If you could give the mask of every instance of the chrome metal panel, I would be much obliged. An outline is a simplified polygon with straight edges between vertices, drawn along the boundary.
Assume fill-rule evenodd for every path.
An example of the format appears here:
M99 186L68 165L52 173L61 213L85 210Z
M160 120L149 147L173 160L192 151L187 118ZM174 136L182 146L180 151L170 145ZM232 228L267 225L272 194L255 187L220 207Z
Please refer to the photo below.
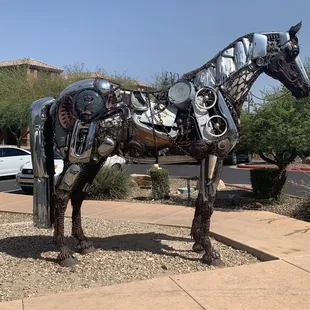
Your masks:
M246 57L250 57L249 56L250 43L249 39L245 38L243 38L242 41L244 48L246 56Z
M112 138L108 137L106 137L102 143L100 145L97 150L100 155L100 156L104 157L108 157L115 148L116 147L116 143Z
M220 110L222 114L225 118L228 124L229 132L230 133L228 137L232 146L232 148L236 145L239 139L239 135L238 130L233 119L231 114L223 97L220 91L218 91L218 102Z
M213 176L214 172L218 157L216 155L212 155L212 154L208 156L208 167L207 176L209 180L211 180Z
M151 108L146 111L142 113L134 113L134 117L139 120L139 122L150 124L152 125L154 120L154 124L161 125L161 122L158 115L159 114L160 114L164 126L166 126L170 127L174 125L178 108L171 105L169 105L165 108L166 107L162 105L158 107L160 108L158 109L154 108L157 106L154 102L151 102ZM159 113L159 110L162 111Z
M232 48L225 50L222 54L222 56L226 58L226 57L229 58L233 58L234 56L234 48Z
M131 95L131 99L130 97L131 103L132 105L135 110L142 111L147 111L149 107L148 106L147 100L145 96L142 92L136 92L138 96L141 96L141 100L144 102L142 104L136 97L135 92L132 92Z
M216 71L217 75L217 83L221 84L222 83L227 79L227 77L236 70L236 67L234 62L233 59L229 58L224 58L223 56L219 56L217 59Z
M247 60L246 52L243 43L240 41L235 44L235 48L234 50L236 69L238 70L244 66L246 64Z
M107 94L111 91L112 87L111 83L104 79L98 79L95 83L96 87L100 90L101 93L105 95L106 94Z
M46 156L44 146L45 141L43 135L44 125L48 117L47 113L48 107L55 103L55 99L51 97L46 97L33 102L30 109L30 122L29 126L30 132L30 140L31 154L33 169L34 180L33 183L33 218L34 226L38 228L52 228L51 217L51 195L49 181L49 177L47 173L46 160Z
M76 93L82 90L87 89L93 89L95 84L96 79L92 78L88 79L81 80L71 84L64 89L59 95L57 99L57 101L59 100L63 97L67 95L72 93Z
M176 107L182 110L183 110L187 109L191 101L194 97L195 95L195 91L194 86L191 82L179 80L175 84L171 86L168 92L168 98L171 103Z
M46 157L44 147L44 137L43 135L44 125L48 117L47 112L48 107L52 105L55 101L55 99L51 97L47 97L38 100L33 103L30 108L30 126L29 124L30 132L30 139L31 155L33 166L34 176L41 178L48 177L46 170Z
M52 228L51 217L51 203L50 196L51 194L49 190L49 178L40 178L34 177L33 190L33 218L34 226L41 229L47 229Z
M309 83L309 78L306 71L304 66L301 60L299 54L295 59L295 63L299 69L299 70L301 73L305 81Z
M141 114L133 113L132 117L133 121L135 124L136 128L140 130L149 134L153 135L153 127L152 122L145 124L140 121L141 117ZM175 125L169 128L171 129L165 128L168 130L170 137L175 138L176 138L179 132L177 127L176 124L172 124ZM156 136L157 136L168 141L169 141L169 138L168 138L166 133L162 132L159 131L155 129ZM158 124L155 119L153 123Z
M215 85L215 79L209 67L208 69L204 69L202 70L198 73L197 74L194 79L194 84L196 87L198 89L209 86L214 87Z
M63 190L68 191L72 190L79 175L81 171L81 170L80 166L76 164L72 164L67 170L64 175L59 184L59 188Z
M261 57L265 57L267 54L267 36L266 36L262 34L255 33L253 36L252 46L253 44L252 51L252 58L253 60L258 58Z
M95 126L94 122L87 124L82 123L79 119L75 123L71 138L70 144L69 155L69 161L72 163L86 163L90 161L95 135ZM86 129L88 131L87 136L83 138L86 139L84 146L79 146L79 149L77 149L80 142L81 137L79 137L81 130L85 130Z

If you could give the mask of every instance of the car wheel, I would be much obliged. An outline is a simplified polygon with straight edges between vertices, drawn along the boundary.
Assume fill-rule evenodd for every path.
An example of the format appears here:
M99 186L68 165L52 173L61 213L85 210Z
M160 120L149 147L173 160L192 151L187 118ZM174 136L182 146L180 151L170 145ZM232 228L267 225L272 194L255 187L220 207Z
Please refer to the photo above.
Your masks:
M111 166L113 167L110 167L119 171L123 170L122 169L121 165L118 163L117 163Z
M33 194L33 189L28 187L21 187L22 191L23 191L27 194Z
M232 152L231 157L231 164L233 165L237 165L238 163L238 157L236 152Z

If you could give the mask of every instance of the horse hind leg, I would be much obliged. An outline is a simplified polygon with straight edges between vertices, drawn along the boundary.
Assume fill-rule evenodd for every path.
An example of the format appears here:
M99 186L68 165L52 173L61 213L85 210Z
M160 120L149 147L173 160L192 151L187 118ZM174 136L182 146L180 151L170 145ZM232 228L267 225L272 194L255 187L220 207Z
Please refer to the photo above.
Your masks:
M70 196L68 192L61 190L57 188L54 194L55 210L54 234L53 240L55 244L59 247L60 251L57 258L60 266L65 267L69 267L73 266L78 263L73 251L66 245L64 237L64 225L65 213Z
M64 170L60 176L57 183L55 187L54 199L55 207L54 242L59 246L60 250L58 257L59 264L64 267L69 267L75 265L78 261L74 255L74 251L70 249L65 243L64 238L64 221L65 213L69 199L71 198L77 186L80 182L82 175L82 169L80 165L74 164L70 164L66 162Z
M81 207L84 200L87 194L87 190L89 186L90 186L101 167L101 163L89 165L84 166L83 170L86 177L85 178L81 178L76 188L72 194L71 200L72 208L72 236L76 238L79 241L78 248L79 253L83 255L94 252L96 250L92 243L88 240L84 233L82 226L81 217Z

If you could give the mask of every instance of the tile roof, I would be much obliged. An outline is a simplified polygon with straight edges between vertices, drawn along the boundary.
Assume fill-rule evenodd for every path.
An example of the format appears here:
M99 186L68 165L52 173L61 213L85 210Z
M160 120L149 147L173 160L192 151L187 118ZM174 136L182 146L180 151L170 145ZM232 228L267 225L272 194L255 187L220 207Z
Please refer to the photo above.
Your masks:
M47 69L50 71L56 72L60 73L63 72L63 69L55 67L37 60L29 58L24 58L26 59L20 59L8 61L4 61L0 62L0 67L6 67L22 65L27 65L43 69Z
M102 78L103 78L107 80L112 82L114 81L113 77L109 77L109 76L101 72L86 72L82 74L91 78L97 78L95 77ZM150 85L149 85L137 80L133 80L133 81L138 87L151 89L154 88ZM78 73L70 73L68 74L64 74L65 79L66 78L71 74L80 74Z

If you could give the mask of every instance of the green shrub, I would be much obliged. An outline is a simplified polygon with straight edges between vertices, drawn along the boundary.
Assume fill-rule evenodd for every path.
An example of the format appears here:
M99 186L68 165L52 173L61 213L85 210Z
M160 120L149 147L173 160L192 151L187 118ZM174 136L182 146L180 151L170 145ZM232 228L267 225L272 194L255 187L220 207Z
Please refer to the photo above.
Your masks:
M116 168L102 167L91 186L88 194L89 198L96 200L111 199L121 199L127 197L130 193L132 188L131 185L131 177L123 171Z
M169 172L165 169L151 168L149 171L151 179L152 185L152 198L156 200L163 199L169 199L170 197Z
M254 197L261 199L269 199L271 198L277 200L282 200L284 195L285 185L287 177L286 171L283 173L281 178L279 177L280 169L278 168L260 168L258 169L254 169L250 171L250 176Z

